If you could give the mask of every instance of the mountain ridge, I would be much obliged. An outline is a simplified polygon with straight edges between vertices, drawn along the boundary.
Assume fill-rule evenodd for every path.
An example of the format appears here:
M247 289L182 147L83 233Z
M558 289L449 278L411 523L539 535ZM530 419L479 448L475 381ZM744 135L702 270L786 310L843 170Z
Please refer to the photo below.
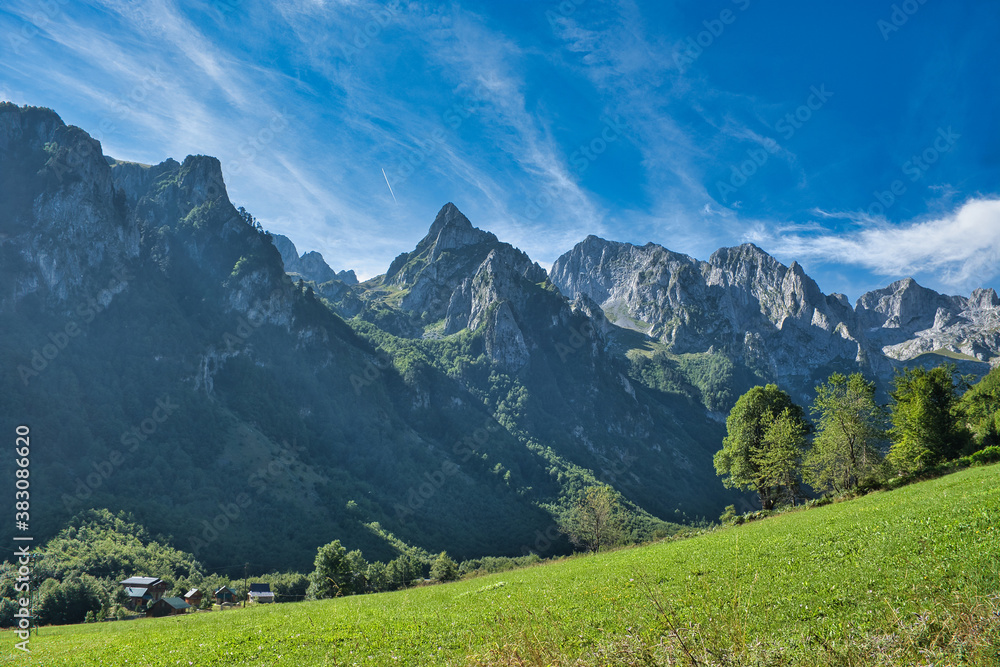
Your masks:
M0 104L0 189L10 204L0 212L0 309L8 328L0 344L3 425L22 419L48 448L38 461L39 535L52 534L79 508L127 509L185 549L208 544L209 563L248 556L270 567L308 567L317 546L336 538L374 558L394 558L401 544L462 557L523 553L547 535L545 549L567 550L554 528L584 487L609 483L629 510L629 529L636 537L669 534L673 522L716 516L723 506L746 500L720 483L711 462L724 434L724 414L744 387L775 379L805 395L816 378L834 370L863 369L884 377L902 363L884 350L907 356L937 344L987 357L997 348L995 291L940 299L904 281L865 301L866 322L879 323L877 335L859 331L855 310L841 297L824 294L796 262L786 267L752 244L719 250L703 262L651 243L641 247L588 237L556 262L550 275L522 251L474 225L452 202L442 207L415 248L398 256L383 275L352 285L341 279L296 281L288 265L296 254L230 200L218 159L195 155L146 166L105 157L98 142L51 111ZM159 404L178 406L148 433L140 428ZM235 493L245 493L250 505L230 513Z

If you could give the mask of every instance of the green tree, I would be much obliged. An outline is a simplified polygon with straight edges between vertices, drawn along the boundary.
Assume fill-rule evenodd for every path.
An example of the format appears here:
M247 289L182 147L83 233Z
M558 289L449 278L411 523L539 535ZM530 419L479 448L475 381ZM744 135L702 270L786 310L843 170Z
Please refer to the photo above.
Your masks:
M352 594L352 577L351 564L347 557L347 552L338 539L319 548L314 563L315 569L310 575L310 584L306 594L309 599L322 599Z
M459 578L458 566L443 550L431 565L430 576L433 579L444 582L455 580Z
M390 584L387 565L381 562L377 561L369 564L366 576L368 583L369 589L374 592L378 592L390 590Z
M842 492L854 488L859 482L877 471L883 458L879 446L886 437L886 411L875 399L875 383L867 381L859 372L847 377L839 373L833 373L826 382L816 387L817 396L810 409L817 419L816 434L812 447L805 459L805 481L818 491Z
M624 536L625 514L617 500L615 492L610 486L602 485L587 488L580 497L561 528L569 537L572 542L594 552L619 544Z
M972 433L975 440L975 448L980 449L991 446L1000 446L1000 368L994 368L990 373L967 391L961 398L960 407L965 424Z
M762 448L754 456L754 461L760 472L760 483L764 486L770 488L775 502L786 501L794 504L796 498L800 497L799 482L801 476L803 453L806 448L809 426L803 417L801 409L786 408L774 418L765 418L765 429Z
M408 554L404 554L391 561L386 568L389 585L391 589L404 588L410 585L412 581L423 577L423 566Z
M350 552L346 556L348 575L348 580L345 595L350 594L360 594L368 591L367 571L369 566L360 550L355 550Z
M949 364L929 370L921 367L905 370L894 378L891 396L891 435L892 443L888 457L889 463L902 472L911 472L956 457L972 438L960 419L959 402L960 380L957 376L955 366Z
M763 509L772 509L777 501L784 497L795 496L802 452L805 446L805 435L809 428L801 408L792 401L789 395L772 384L752 388L737 400L727 419L727 435L723 441L723 447L715 455L713 462L726 487L757 491Z
M107 601L107 594L99 580L87 574L79 576L75 576L60 582L54 579L47 579L39 588L36 614L40 624L71 624L84 622L88 612L93 614L100 610Z

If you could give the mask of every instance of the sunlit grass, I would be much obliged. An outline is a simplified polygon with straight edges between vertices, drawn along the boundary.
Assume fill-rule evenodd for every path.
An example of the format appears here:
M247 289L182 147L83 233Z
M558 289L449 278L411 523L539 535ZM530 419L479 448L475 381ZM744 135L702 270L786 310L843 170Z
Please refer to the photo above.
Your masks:
M990 598L1000 589L1000 467L973 468L946 477L819 508L795 512L689 539L576 558L513 572L393 593L167 618L43 629L32 641L33 655L18 664L61 665L305 665L576 664L707 664L728 651L733 664L892 664L892 650L902 657L958 636L951 658L973 651L963 664L982 664L990 650L973 644L997 642L1000 617Z

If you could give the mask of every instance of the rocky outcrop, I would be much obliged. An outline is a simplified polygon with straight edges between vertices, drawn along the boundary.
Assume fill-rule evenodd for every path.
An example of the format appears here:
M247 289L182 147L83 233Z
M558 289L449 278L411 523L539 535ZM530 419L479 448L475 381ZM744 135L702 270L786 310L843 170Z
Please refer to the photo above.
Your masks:
M411 316L409 324L395 324L396 334L414 337L423 335L427 326L438 326L445 335L467 328L476 329L489 320L496 329L511 333L498 339L498 346L506 341L517 348L498 356L510 360L523 359L523 339L510 331L532 288L546 280L546 273L523 252L506 243L501 242L491 233L478 229L452 204L448 203L438 213L428 232L412 252L400 254L391 264L386 274L373 284L345 296L339 306L343 314L364 311L364 306L358 308L359 301L368 303L370 307L389 302ZM494 313L494 308L508 301L510 318Z
M873 343L882 343L881 351L888 357L900 361L906 361L927 353L942 353L970 360L1000 364L1000 300L993 289L976 289L969 298L957 296L944 296L919 286L911 279L895 283L886 289L866 294L858 302L858 315L868 324L881 321L881 326L867 329ZM875 306L866 310L865 304Z
M111 169L103 156L100 143L75 126L66 126L54 111L0 103L0 192L5 193L0 212L0 245L5 277L0 299L0 311L9 311L30 294L57 311L68 312L90 297L107 301L126 287L126 282L114 276L124 274L140 253L140 230L127 224L126 206L112 179Z
M354 270L336 272L327 263L321 253L314 251L309 251L299 256L296 247L292 241L285 236L278 234L272 234L272 241L280 253L286 272L294 277L300 277L305 280L313 282L319 285L331 281L336 280L348 285L355 285L359 283Z
M970 299L941 295L908 279L862 296L854 309L842 294L826 295L795 261L787 267L753 244L720 249L705 263L652 244L641 246L589 237L553 263L552 280L569 298L586 297L599 304L611 323L643 332L677 353L721 352L767 376L808 394L814 381L832 368L856 368L888 381L898 363L928 352L949 352L982 362L997 359L1000 352L996 322L1000 315L997 296L992 290L977 290Z

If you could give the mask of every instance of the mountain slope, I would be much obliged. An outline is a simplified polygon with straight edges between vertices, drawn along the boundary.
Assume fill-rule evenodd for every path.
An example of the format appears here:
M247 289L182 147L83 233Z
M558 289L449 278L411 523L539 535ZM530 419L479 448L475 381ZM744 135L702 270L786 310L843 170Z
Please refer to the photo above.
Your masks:
M263 568L307 568L318 545L336 538L374 558L390 559L396 550L381 533L385 528L416 545L461 556L518 552L552 517L480 466L465 466L420 502L427 512L418 523L401 521L398 511L441 470L454 442L484 423L494 429L490 447L520 446L475 405L444 410L433 425L412 421L401 376L308 290L300 291L286 275L272 240L230 204L217 159L197 156L150 167L105 160L98 145L81 130L65 126L53 112L5 105L0 106L0 189L19 203L2 219L3 282L2 399L3 429L28 423L38 447L33 464L36 537L51 535L74 513L88 506L132 510L140 521L213 566L247 559Z
M416 400L431 416L440 404L465 400L481 404L548 469L557 493L542 497L544 503L565 503L568 489L580 488L592 475L611 483L638 507L662 517L710 515L727 494L715 476L710 460L722 436L720 425L686 400L634 383L627 376L627 367L607 351L606 332L611 328L597 307L585 298L571 303L554 288L544 271L521 251L476 228L453 204L445 205L415 249L394 259L386 274L359 285L333 305L365 335L391 353L404 349L424 360L418 367L445 373L449 383L446 395L437 396L416 370L407 374Z

